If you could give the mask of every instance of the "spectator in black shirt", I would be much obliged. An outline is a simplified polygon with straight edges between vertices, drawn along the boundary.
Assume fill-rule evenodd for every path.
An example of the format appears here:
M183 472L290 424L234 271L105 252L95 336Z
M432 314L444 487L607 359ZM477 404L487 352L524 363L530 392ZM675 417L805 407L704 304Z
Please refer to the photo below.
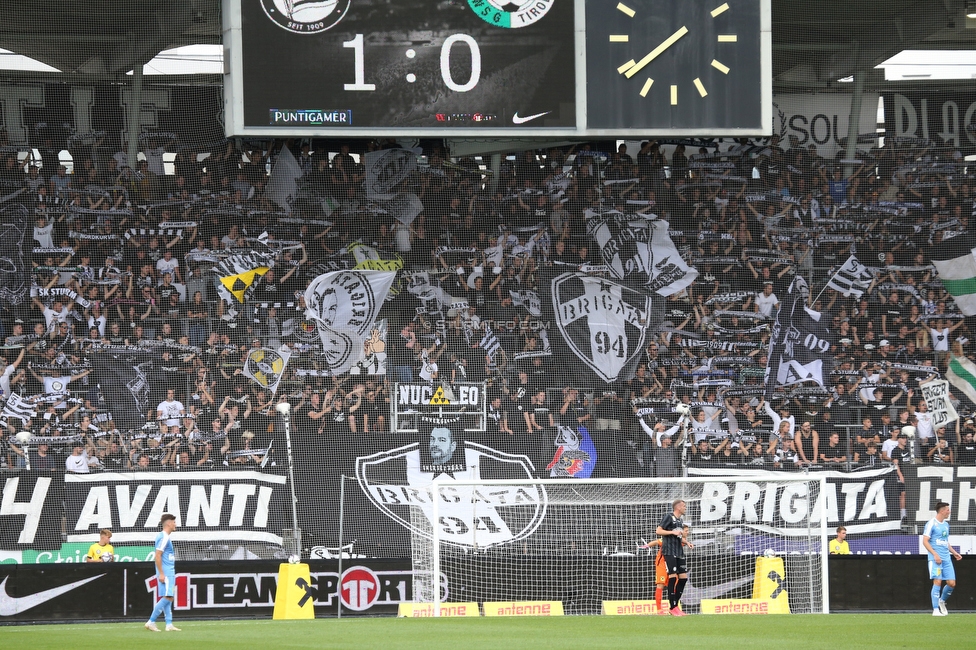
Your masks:
M40 443L37 447L36 451L30 451L30 456L31 470L36 471L56 471L63 468L64 462L59 463L55 457L49 450L49 445L46 443Z
M899 497L900 509L900 516L902 520L907 516L906 505L906 484L904 475L902 471L902 465L910 462L911 454L907 447L908 437L904 432L898 435L898 444L889 454L897 472L900 495Z
M848 459L845 449L841 443L839 434L835 431L830 434L826 447L821 448L820 457L821 463L838 465L846 462Z
M972 430L965 430L962 434L962 440L957 447L955 457L956 461L959 465L970 466L976 465L976 441L974 441L974 434Z

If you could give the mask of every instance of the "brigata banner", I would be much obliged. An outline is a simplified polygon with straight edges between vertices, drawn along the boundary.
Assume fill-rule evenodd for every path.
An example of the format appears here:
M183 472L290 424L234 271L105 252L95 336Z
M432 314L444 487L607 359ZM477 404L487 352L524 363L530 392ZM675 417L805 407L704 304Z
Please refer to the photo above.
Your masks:
M65 509L67 542L95 542L100 528L112 528L114 543L152 542L159 529L160 516L165 512L176 515L182 542L252 541L280 544L285 512L289 511L286 476L247 470L241 471L167 472L72 474L65 475Z
M812 521L819 521L821 509L826 508L828 529L843 524L851 534L897 531L901 526L897 479L894 466L848 473L837 471L809 472L809 478L815 479L823 475L827 480L826 488L812 505ZM758 483L739 481L730 490L723 477L752 477L759 481L770 481L797 474L751 469L689 467L689 476L716 476L724 479L705 485L699 512L692 513L691 519L699 525L707 527L710 520L717 520L727 515L731 520L756 529L776 528L780 532L789 535L791 529L789 525L793 511L806 505L801 503L788 503L785 498L777 499L775 493L769 494L759 489ZM805 535L808 531L804 528L798 534Z

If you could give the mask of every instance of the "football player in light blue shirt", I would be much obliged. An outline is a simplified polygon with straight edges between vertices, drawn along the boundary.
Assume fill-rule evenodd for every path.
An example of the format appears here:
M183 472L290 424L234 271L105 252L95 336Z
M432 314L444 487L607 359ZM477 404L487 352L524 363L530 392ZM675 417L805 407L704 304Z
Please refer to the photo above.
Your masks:
M933 611L933 616L947 616L946 602L956 586L955 574L952 559L961 560L962 556L949 544L949 527L948 520L950 513L950 504L940 501L935 505L936 517L927 522L922 537L922 543L928 554L928 565L930 577L933 581L931 596ZM945 587L941 585L945 580Z
M176 518L173 514L166 513L161 516L161 532L157 535L155 543L155 558L157 585L157 590L162 596L156 604L148 621L145 625L146 629L156 632L160 631L155 623L160 613L164 614L166 624L165 631L181 631L172 624L173 616L172 612L176 590L175 553L171 536L177 525Z

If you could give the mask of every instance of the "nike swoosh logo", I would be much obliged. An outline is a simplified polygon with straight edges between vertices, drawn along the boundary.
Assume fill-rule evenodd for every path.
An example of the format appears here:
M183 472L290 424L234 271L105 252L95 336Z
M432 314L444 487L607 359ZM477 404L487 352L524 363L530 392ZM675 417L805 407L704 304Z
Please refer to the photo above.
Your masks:
M522 124L551 113L551 111L544 112L524 117L520 117L517 112L513 115L512 122L515 124Z
M102 577L105 574L101 574L65 585L26 596L16 598L8 595L5 586L10 576L6 576L0 584L0 616L12 616L35 607L87 583Z
M689 581L682 597L682 602L691 605L699 605L702 599L718 598L731 591L753 581L755 577L751 576L737 579L716 585L697 588Z

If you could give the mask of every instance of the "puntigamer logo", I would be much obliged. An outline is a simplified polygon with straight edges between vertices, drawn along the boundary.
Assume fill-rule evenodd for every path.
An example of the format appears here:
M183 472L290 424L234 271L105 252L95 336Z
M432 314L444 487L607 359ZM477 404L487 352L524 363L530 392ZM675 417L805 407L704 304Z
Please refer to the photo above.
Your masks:
M340 22L349 9L352 0L261 0L262 6L267 16L279 26L294 33L307 34L322 32L330 29Z
M352 126L352 110L295 109L269 109L269 125L275 126L288 125L316 125L339 126Z

